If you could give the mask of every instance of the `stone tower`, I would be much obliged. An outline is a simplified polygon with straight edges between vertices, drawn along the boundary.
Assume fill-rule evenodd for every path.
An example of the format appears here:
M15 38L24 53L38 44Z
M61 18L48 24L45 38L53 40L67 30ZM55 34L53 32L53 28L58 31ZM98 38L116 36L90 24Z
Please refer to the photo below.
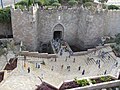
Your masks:
M35 51L42 48L41 46L48 43L53 39L57 38L61 38L65 40L70 46L75 46L79 48L89 48L98 45L101 41L101 37L103 37L105 35L114 35L120 32L120 28L119 25L120 21L119 19L120 11L110 11L99 9L96 8L94 11L89 10L86 8L81 7L75 8L68 8L56 9L52 9L44 10L40 8L38 8L38 4L34 6L30 7L29 11L25 9L26 10L21 11L18 7L18 9L14 9L14 7L11 8L11 13L13 37L16 42L24 41L23 42L23 46L24 44L27 48L27 50L34 51Z

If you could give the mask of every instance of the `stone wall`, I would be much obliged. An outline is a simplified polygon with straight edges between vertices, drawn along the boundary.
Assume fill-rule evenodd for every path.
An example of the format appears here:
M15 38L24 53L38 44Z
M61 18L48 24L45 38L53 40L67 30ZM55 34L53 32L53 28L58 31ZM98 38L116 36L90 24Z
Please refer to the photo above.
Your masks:
M120 17L120 12L118 11L102 11L104 10L93 12L91 11L81 7L76 9L72 8L56 10L46 10L38 9L38 7L37 6L35 6L29 9L29 11L23 10L25 11L21 11L20 9L15 10L14 8L11 9L12 17L12 24L13 36L16 41L23 41L24 45L26 45L27 46L29 50L35 50L39 48L40 49L41 48L41 44L46 44L53 39L54 30L55 31L62 31L62 38L70 44L68 45L74 45L78 47L80 47L81 46L86 48L98 45L100 42L101 37L102 37L105 35L114 35L120 32L119 28L120 28L119 24L120 20L119 15Z
M37 10L34 6L33 8L32 6L31 11L28 12L27 10L21 11L20 9L16 9L16 10L13 8L11 9L12 27L14 40L17 42L23 41L23 45L27 46L27 50L33 51L36 50L37 46L37 31L36 26L37 28L36 16L37 18L36 14L36 10Z
M107 28L109 32L107 33L112 36L118 33L120 33L120 11L119 10L115 10L113 11L108 11L107 16L107 20L108 24L107 22L108 27L109 28Z
M3 38L12 36L12 30L11 23L0 23L0 38Z
M70 44L76 44L76 42L77 30L78 29L77 24L78 19L77 14L78 12L75 10L46 10L42 11L44 10L39 10L38 13L38 25L39 41L40 41L44 43L48 43L49 41L53 39L54 28L58 25L61 25L63 28L62 32L63 34L63 39L67 41ZM60 30L59 28L58 31Z

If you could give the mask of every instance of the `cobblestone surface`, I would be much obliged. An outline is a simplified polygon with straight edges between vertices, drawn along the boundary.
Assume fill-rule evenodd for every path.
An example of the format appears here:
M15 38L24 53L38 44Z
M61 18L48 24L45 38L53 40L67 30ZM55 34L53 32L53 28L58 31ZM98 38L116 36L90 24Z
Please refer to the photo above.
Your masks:
M41 84L40 78L39 80L38 75L42 80L47 82L57 87L59 86L61 82L65 82L64 81L73 79L76 77L78 78L87 77L100 75L104 75L105 70L107 70L107 74L117 75L116 74L116 72L119 68L120 70L120 63L118 63L118 67L115 67L115 64L116 60L114 60L116 58L112 51L111 53L111 48L107 47L109 48L105 48L101 49L101 51L105 51L105 52L109 51L109 54L106 54L104 59L101 59L101 58L97 56L100 50L97 51L96 50L96 54L91 53L86 55L78 56L72 56L69 58L68 59L68 54L63 54L63 56L59 56L55 62L55 59L53 58L47 59L31 57L27 57L26 68L24 66L24 62L23 58L19 58L18 62L18 66L7 79L3 82L1 84L0 90L35 90L36 86ZM98 68L98 64L96 64L96 62L99 58L101 65L100 69ZM94 58L94 59L88 62L87 59L87 57ZM30 73L27 72L27 67L30 67ZM45 65L39 64L43 61L45 62ZM85 70L85 74L83 76L82 74L83 70ZM67 68L67 66L70 66L70 72ZM108 56L110 55L111 56L110 60L108 60ZM79 66L81 66L80 70L78 70ZM37 67L40 65L40 68L35 68ZM66 59L66 55L67 57L67 62ZM112 56L113 57L115 58L113 59ZM75 62L74 60L75 57ZM63 64L63 68L62 66ZM37 62L37 65L36 64Z

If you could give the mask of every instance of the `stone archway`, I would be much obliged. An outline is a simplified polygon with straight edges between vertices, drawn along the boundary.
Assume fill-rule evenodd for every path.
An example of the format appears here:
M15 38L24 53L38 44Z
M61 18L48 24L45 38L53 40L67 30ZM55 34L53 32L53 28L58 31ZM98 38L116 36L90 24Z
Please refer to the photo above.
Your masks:
M53 29L53 39L58 39L56 38L60 39L63 39L64 33L64 29L63 25L59 24L57 24Z

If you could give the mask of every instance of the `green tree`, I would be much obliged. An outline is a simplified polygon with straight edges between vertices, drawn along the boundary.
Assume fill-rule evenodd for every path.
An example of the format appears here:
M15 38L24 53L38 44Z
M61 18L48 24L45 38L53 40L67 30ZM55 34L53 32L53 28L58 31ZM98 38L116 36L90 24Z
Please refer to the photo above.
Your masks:
M48 5L49 4L49 0L38 0L39 3L43 6L44 5Z
M59 3L59 1L57 0L50 0L49 2L51 6L53 3Z
M118 35L117 33L115 40L116 44L120 44L120 32Z
M86 2L85 4L84 2L84 7L88 7L93 6L93 3L91 2Z
M120 8L118 6L114 5L109 5L108 7L109 11L111 8L111 10L115 9L118 10Z
M74 6L75 5L79 3L75 0L69 0L68 3L69 5Z
M94 2L94 0L82 0L82 3L90 2Z
M108 1L109 0L99 0L99 2L104 3Z
M57 7L61 6L61 4L57 2L55 2L51 5L53 6L57 6Z

